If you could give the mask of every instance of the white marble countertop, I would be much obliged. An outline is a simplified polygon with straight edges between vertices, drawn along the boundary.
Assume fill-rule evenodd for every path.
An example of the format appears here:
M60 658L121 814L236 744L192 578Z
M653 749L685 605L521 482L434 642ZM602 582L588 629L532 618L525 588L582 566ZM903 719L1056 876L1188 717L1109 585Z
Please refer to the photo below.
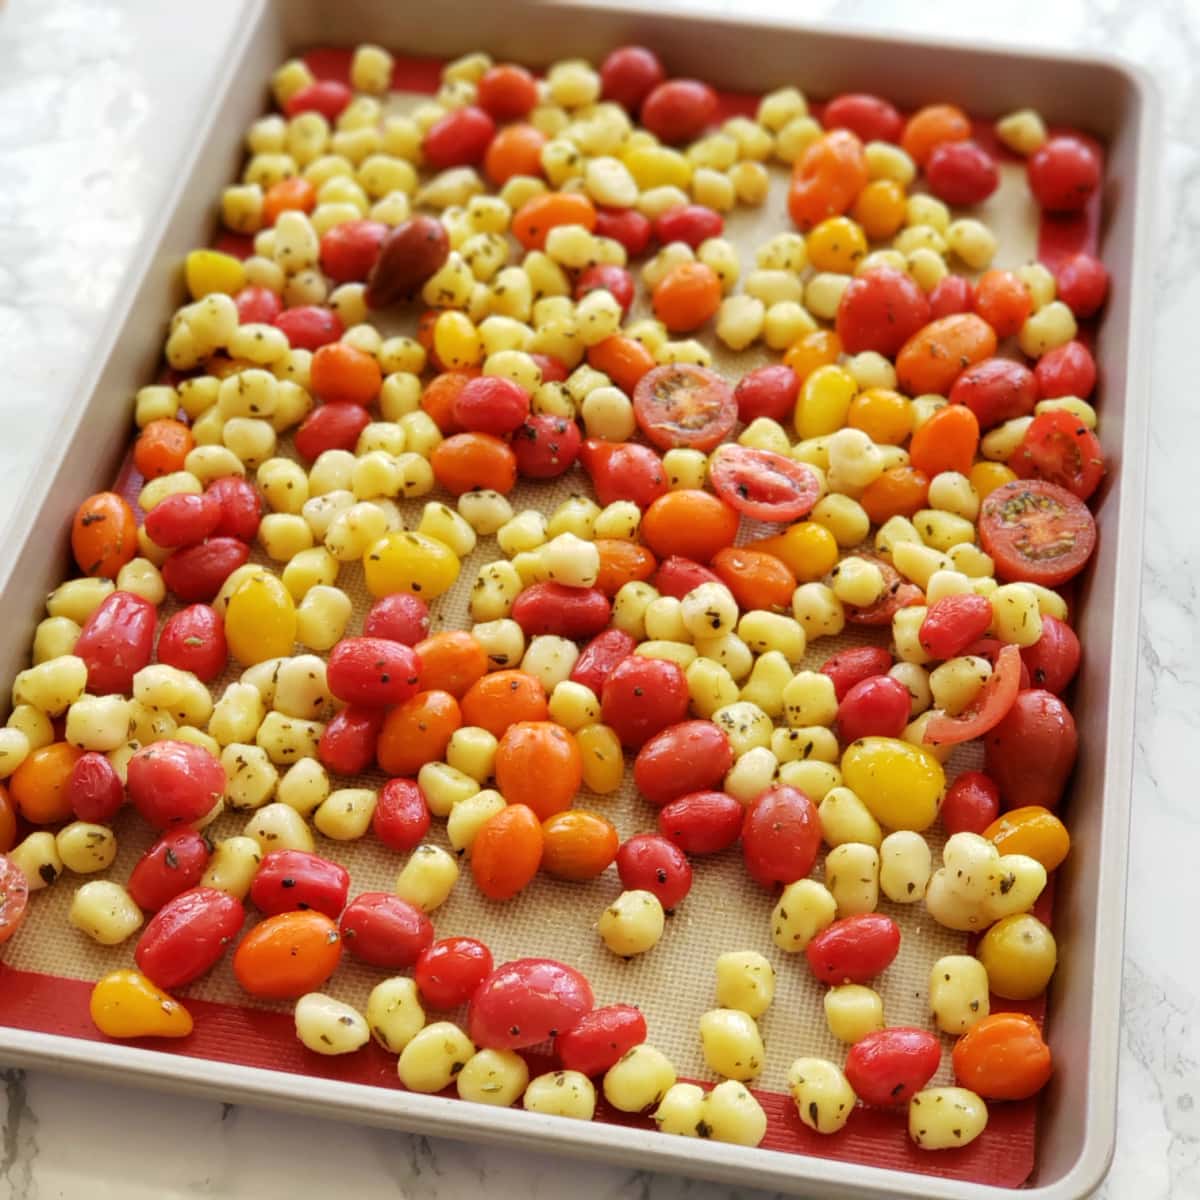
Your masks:
M1196 0L1003 0L989 5L952 0L810 0L804 5L738 0L740 11L778 9L852 26L1119 51L1150 69L1166 98L1162 239L1156 283L1155 378L1138 716L1117 1153L1109 1180L1098 1195L1110 1200L1181 1200L1200 1196L1200 958L1192 945L1200 895L1200 820L1193 808L1195 766L1188 746L1200 733L1200 557L1191 480L1200 431L1192 354L1200 293L1200 5ZM163 198L187 115L206 95L241 6L237 0L186 6L154 0L14 0L0 12L0 351L6 378L0 393L0 506L19 504L22 486L75 388L122 273ZM215 1197L243 1200L329 1195L461 1200L475 1194L583 1200L719 1200L728 1188L425 1138L9 1070L0 1149L0 1195L14 1200ZM767 1200L766 1193L737 1190L738 1200ZM733 7L733 0L706 0L710 9Z

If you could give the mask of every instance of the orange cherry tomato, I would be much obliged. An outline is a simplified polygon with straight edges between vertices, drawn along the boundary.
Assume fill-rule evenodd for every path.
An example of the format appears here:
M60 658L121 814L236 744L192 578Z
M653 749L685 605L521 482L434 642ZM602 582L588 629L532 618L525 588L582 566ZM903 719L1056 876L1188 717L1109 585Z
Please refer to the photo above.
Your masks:
M523 804L511 804L489 818L480 829L471 847L472 874L479 889L488 899L499 900L509 899L527 886L536 874L542 859L544 838L541 824L533 810Z
M859 501L873 523L879 525L896 515L908 517L927 505L930 478L926 473L908 466L901 466L885 471L865 489Z
M794 166L787 200L789 213L797 227L806 232L828 218L846 213L868 181L868 172L864 150L861 141L848 130L840 129L824 134L809 146Z
M419 401L421 409L429 415L443 435L451 435L462 430L453 415L454 404L459 394L468 382L479 374L476 369L459 369L439 373L424 388Z
M492 139L484 158L484 169L489 179L495 184L501 186L514 176L542 177L541 152L548 138L535 127L527 124L513 124L500 129Z
M1065 825L1053 812L1039 805L1031 805L1010 810L1002 815L984 830L983 836L994 843L1001 854L1023 854L1040 862L1047 872L1055 870L1066 858L1070 849L1070 836Z
M909 450L911 467L924 472L931 479L940 472L952 471L967 475L971 469L980 438L979 424L974 412L965 406L955 404L939 409L913 434Z
M390 776L415 776L422 765L443 759L446 747L453 733L464 723L458 700L446 691L428 690L421 692L388 712L377 741L376 756L380 768Z
M42 825L71 820L73 813L69 792L69 780L75 764L84 751L64 741L58 741L32 750L10 778L8 783L11 802L25 819L32 824Z
M470 686L486 674L488 663L487 652L477 639L468 632L459 630L449 630L436 633L416 644L414 648L419 660L422 689L448 692L460 700Z
M495 762L496 787L511 804L524 804L534 811L541 821L569 808L582 783L582 760L578 743L569 731L551 721L520 721L510 725L500 739Z
M429 354L433 354L434 331L437 321L441 314L441 310L427 309L421 313L418 319L416 331L416 336L419 343Z
M7 853L16 844L17 824L17 810L7 788L0 782L0 854Z
M900 445L912 434L913 418L912 405L908 398L891 389L883 388L869 388L854 397L848 410L847 423L850 427L862 430L877 444Z
M233 959L233 970L241 986L253 996L275 999L295 998L320 989L337 967L342 955L342 945L336 922L323 913L313 910L280 913L265 919L247 933L238 947Z
M137 525L132 510L125 500L113 492L101 492L88 497L77 509L72 526L71 543L75 561L85 575L114 579L122 567L134 558L137 552Z
M312 182L300 176L296 176L279 182L268 188L264 196L263 212L264 222L267 226L273 226L281 212L292 210L310 213L316 207L317 195L316 189Z
M600 566L596 586L606 595L613 597L626 582L648 580L657 566L657 560L650 550L636 542L613 538L599 538L594 543L600 557Z
M975 313L958 313L935 320L910 338L901 349L895 361L900 387L910 397L925 394L948 395L951 387L962 371L995 353L997 342L996 333L989 324Z
M590 232L594 229L596 221L595 207L587 196L577 193L549 192L532 198L517 211L512 220L511 232L526 250L544 249L546 239L551 229L564 225L581 225Z
M673 268L654 288L652 299L655 314L671 332L690 332L699 328L715 314L721 302L721 287L719 278L711 268L700 262L685 262Z
M382 373L376 359L369 354L346 342L335 342L321 346L313 355L310 370L311 390L324 401L351 403L366 407L374 402L379 393L382 382Z
M869 239L877 241L889 238L902 227L906 214L906 194L903 187L895 181L881 178L869 182L859 194L851 210L851 215L862 227Z
M187 425L179 420L164 418L151 421L141 431L134 445L134 465L145 479L152 479L183 470L187 454L195 447L194 439Z
M1049 1079L1053 1069L1052 1056L1035 1021L1024 1013L1002 1012L981 1019L962 1035L954 1047L952 1058L955 1076L958 1083L988 1100L1018 1100L1034 1095Z
M1024 284L1013 272L1000 269L987 270L975 284L973 307L975 312L991 325L998 339L1016 335L1032 311L1033 303L1031 295Z
M920 109L908 119L901 136L901 146L919 166L923 166L934 149L942 143L969 139L971 132L970 120L959 107L948 104L933 104Z
M732 544L737 533L739 519L736 511L711 493L689 488L666 493L654 501L644 513L641 529L643 539L660 558L677 555L706 564L720 550Z
M841 342L837 334L831 330L822 330L818 329L802 336L788 349L784 356L784 364L795 372L798 382L802 384L807 377L820 367L835 363L842 352Z
M490 434L473 432L452 435L441 442L434 448L430 460L435 477L441 485L456 496L475 489L491 489L503 494L510 492L516 484L517 472L516 456L507 442Z
M503 736L509 726L517 722L540 722L548 719L548 704L545 690L539 679L521 670L502 670L486 675L471 685L462 700L462 714L466 724L485 728L498 738Z
M797 584L796 578L781 559L757 549L726 547L713 556L711 563L712 568L731 591L740 608L744 611L752 609L783 611L789 609Z
M542 827L544 843L541 867L547 873L557 878L578 881L594 878L603 872L615 859L619 846L619 834L611 822L601 815L583 810L574 810L559 813L545 820Z
M644 345L636 340L618 334L609 337L591 347L588 352L588 363L594 368L608 375L621 390L631 395L640 379L656 365L654 357Z

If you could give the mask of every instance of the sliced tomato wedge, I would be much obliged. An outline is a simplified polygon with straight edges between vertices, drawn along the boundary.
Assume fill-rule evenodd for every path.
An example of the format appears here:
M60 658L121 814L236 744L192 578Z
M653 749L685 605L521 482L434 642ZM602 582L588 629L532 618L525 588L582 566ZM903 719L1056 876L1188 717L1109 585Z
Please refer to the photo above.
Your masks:
M710 463L710 479L717 494L731 506L751 519L771 523L789 523L807 514L820 498L821 486L816 475L807 465L773 452L734 444L725 444L717 450Z
M1055 588L1077 574L1087 562L1095 548L1097 537L1094 519L1085 504L1072 491L1045 480L1015 480L991 492L983 502L978 525L981 547L995 561L997 572L1004 580L1032 582Z
M29 894L29 885L23 870L7 856L0 855L0 945L8 941L15 933L25 918Z
M642 376L636 385L633 399L635 416L639 426L650 442L661 449L692 448L707 452L719 445L733 430L737 417L737 405L732 389L723 377L711 370L694 364L678 363L655 367Z
M925 744L938 746L955 745L981 736L996 726L1007 714L1015 702L1019 691L1022 665L1019 649L1014 645L1005 645L998 655L993 672L969 706L963 712L953 717L937 711L926 724L923 740Z
M1087 500L1099 485L1105 472L1105 462L1101 446L1095 434L1070 413L1063 410L1053 410L1038 414L1030 425L1021 444L1011 456L1007 465L1022 479L1042 479L1065 488L1081 500Z
M889 562L866 553L858 556L874 563L881 570L886 588L879 600L869 607L860 607L849 604L844 605L846 620L853 624L865 626L880 626L890 624L896 612L905 607L924 604L925 600L923 590L904 579Z

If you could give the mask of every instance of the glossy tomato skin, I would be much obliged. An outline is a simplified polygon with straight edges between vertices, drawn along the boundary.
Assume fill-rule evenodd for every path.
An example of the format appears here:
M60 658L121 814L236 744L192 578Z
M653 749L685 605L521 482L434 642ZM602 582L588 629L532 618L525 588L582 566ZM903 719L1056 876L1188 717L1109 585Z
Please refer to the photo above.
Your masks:
M451 1009L468 1002L482 983L493 971L493 959L488 947L482 942L470 937L449 937L435 942L421 951L415 964L413 975L424 1002L431 1007L438 1009Z
M223 621L214 609L206 604L193 604L173 614L165 623L160 634L157 647L157 658L161 662L179 669L191 671L204 683L210 683L222 673L228 660L228 652Z
M815 862L821 839L820 825L815 807L805 793L787 785L777 785L760 794L746 810L742 831L743 854L748 872L761 886L770 890L781 884L785 885L807 876Z
M1076 674L1081 658L1081 649L1078 637L1069 625L1050 615L1043 615L1042 620L1042 635L1036 643L1021 649L1021 657L1028 670L1032 687L1041 688L1058 695L1064 691Z
M553 634L573 640L581 640L595 636L607 626L611 613L610 600L597 588L577 588L549 582L531 584L521 592L513 603L511 616L529 637L544 634Z
M251 482L236 476L227 476L212 481L206 490L206 494L216 496L221 505L221 517L213 533L214 538L233 537L245 542L252 542L257 535L262 515L262 499Z
M472 996L468 1017L468 1034L475 1045L482 1048L517 1050L569 1032L595 1006L592 990L583 974L565 964L547 958L526 958L507 963L493 971L480 985Z
M1032 413L1039 397L1035 375L1028 367L1011 359L989 358L962 372L952 387L948 398L951 404L963 404L975 414L981 428L986 430L1011 419L1027 416Z
M1056 274L1057 298L1066 304L1077 318L1085 319L1095 315L1104 304L1109 289L1109 276L1103 262L1089 254L1081 253L1073 256L1060 265Z
M177 493L162 499L147 515L144 523L147 534L156 545L169 549L197 544L214 532L221 518L221 507L218 499L210 493L199 494Z
M983 203L999 186L999 174L995 159L975 143L967 140L942 143L934 147L924 167L926 179L933 194L949 205L966 206Z
M1090 350L1081 342L1071 341L1050 351L1039 359L1034 369L1039 398L1046 399L1068 396L1075 396L1086 400L1094 389L1097 377L1097 368Z
M286 116L293 117L305 112L318 112L331 122L336 120L353 99L353 93L349 86L337 80L318 80L301 88L291 95L283 106Z
M1019 692L1024 668L1017 646L1005 645L998 651L992 672L970 703L963 711L953 716L941 711L934 711L924 730L924 743L930 746L954 745L980 737L993 728L1011 708Z
M125 797L124 785L107 757L102 753L91 751L81 755L72 768L68 784L68 793L74 815L81 821L108 824L123 805Z
M1039 413L1026 431L1023 441L1007 462L1009 466L1021 479L1039 478L1066 488L1081 500L1087 500L1095 491L1105 474L1105 461L1098 437L1075 416L1067 411L1058 410Z
M334 646L328 658L327 671L329 689L334 696L348 704L374 708L382 708L403 703L420 689L420 663L412 648L388 639L365 637L343 638Z
M738 419L747 424L762 416L780 422L785 420L793 413L799 390L799 379L792 368L783 364L771 364L753 370L744 375L735 388L734 396L738 409Z
M575 284L574 297L578 301L591 292L597 290L606 290L617 300L622 309L623 316L627 316L635 298L636 286L632 275L626 268L611 264L595 264L581 272Z
M1083 208L1100 183L1101 171L1098 155L1089 145L1078 138L1070 136L1058 136L1048 140L1028 159L1027 172L1030 188L1041 207L1047 211L1059 213L1076 212Z
M948 274L929 292L930 316L933 319L971 311L973 299L973 291L969 280L956 274Z
M650 737L669 726L684 721L689 699L686 677L678 665L669 661L632 655L616 665L605 683L601 694L603 722L613 728L624 747L638 750Z
M634 781L644 797L658 808L684 794L716 787L733 765L734 755L728 737L719 726L708 720L691 720L672 726L651 737L639 750L634 765Z
M372 965L389 969L403 969L412 965L433 940L433 925L421 909L392 893L370 892L360 894L346 906L340 917L339 928L343 942L353 956Z
M890 563L867 553L866 558L875 563L883 576L885 589L881 599L867 609L848 604L845 607L847 621L853 624L871 627L890 624L893 617L900 608L923 603L924 597L920 589L904 580Z
M706 83L689 79L677 79L658 84L645 98L640 109L640 122L664 143L676 144L694 140L716 118L718 103L715 91Z
M898 953L901 939L900 930L891 918L876 912L841 918L816 935L806 947L806 956L811 970L819 981L834 986L850 983L867 983L887 969Z
M676 843L658 834L643 833L629 838L619 847L616 863L622 886L628 890L646 890L655 895L668 913L674 910L686 897L692 885L693 871L686 855Z
M918 634L920 644L933 658L944 661L962 654L971 645L985 634L993 619L993 609L987 598L969 593L944 597L930 606Z
M283 311L281 299L267 287L248 285L240 290L234 297L240 324L254 323L273 324L276 317Z
M676 798L661 808L658 818L658 827L661 834L686 854L696 856L718 853L736 842L741 831L745 811L739 801L723 791L705 790L690 793Z
M958 1039L953 1050L953 1064L956 1081L988 1100L1022 1100L1035 1094L1049 1081L1053 1068L1052 1056L1033 1017L1020 1013L996 1013L980 1020Z
M127 771L127 788L130 800L146 820L156 828L166 829L172 826L189 824L205 816L224 795L226 784L225 772L220 762L206 749L195 744L164 739L138 750L129 761Z
M345 906L350 884L350 874L339 864L312 853L296 850L276 850L265 854L251 884L250 899L259 910L268 916L290 911L314 910L336 920Z
M438 170L459 166L474 165L481 161L496 131L495 122L489 114L475 105L467 105L447 113L428 130L423 141L423 151L430 166Z
M705 240L722 235L725 222L718 211L699 204L685 204L668 210L657 218L653 224L654 236L664 245L674 242L683 242L695 250Z
M274 320L274 325L285 333L291 348L314 352L322 346L338 341L344 332L343 323L334 311L324 306L306 305L284 310Z
M168 991L184 986L203 975L215 965L242 927L245 914L241 901L229 894L212 888L196 887L176 895L161 908L145 927L135 948L135 959L139 970L158 986Z
M647 1027L644 1015L634 1005L614 1004L590 1011L571 1031L559 1035L554 1044L554 1051L564 1069L577 1071L589 1077L596 1077L606 1072L627 1052L646 1041Z
M1056 809L1074 765L1078 744L1075 722L1068 707L1051 692L1039 688L1020 692L1008 713L985 737L985 769L999 787L1006 808L1039 805L1051 810Z
M340 774L355 775L369 768L375 756L379 736L387 714L383 708L350 705L339 710L326 725L318 743L318 757L323 765Z
M588 438L580 449L580 461L591 479L600 505L605 506L619 500L629 500L644 509L669 490L661 458L649 447L636 443L610 443Z
M529 415L530 400L528 392L510 379L497 376L478 376L467 381L454 399L453 412L455 421L462 430L488 433L497 436L506 436L519 428Z
M342 222L329 228L320 238L320 263L325 274L338 283L365 281L378 257L381 245L390 228L381 222L361 219Z
M431 815L423 794L414 779L396 778L388 781L380 791L372 819L372 828L377 838L388 848L401 852L411 850L421 843L430 827Z
M865 142L876 141L898 142L904 125L903 117L890 102L868 93L847 93L838 96L829 101L822 114L822 123L825 129L847 129Z
M370 422L370 415L366 408L356 404L344 403L327 403L316 408L303 422L294 435L294 442L297 452L307 461L313 461L327 450L340 450L353 451L362 432Z
M149 663L152 657L157 610L149 601L131 592L117 591L109 594L93 612L84 625L72 653L83 660L87 668L89 690L95 694L130 693L134 675Z
M893 358L905 343L927 325L931 318L930 302L909 275L895 268L879 267L854 277L844 292L837 311L836 331L846 353L851 354L872 350Z
M963 831L982 835L998 816L1000 807L1000 797L999 788L989 776L979 771L964 771L958 775L948 789L939 813L947 834L952 835Z
M652 579L653 586L663 595L681 600L687 593L704 583L721 583L720 577L707 567L690 559L679 556L668 556L661 561Z
M870 678L886 674L893 665L892 655L887 649L877 646L867 646L848 649L833 655L818 670L833 680L836 697L840 703L854 686Z
M619 104L634 116L649 93L665 79L663 64L652 50L634 44L616 48L608 54L600 68L602 96Z
M710 460L710 480L719 497L733 509L754 520L770 523L789 523L807 514L820 499L821 485L816 475L807 464L767 450L727 443L720 446Z
M543 413L530 416L514 432L511 445L516 458L517 468L522 477L532 479L556 478L565 473L576 462L582 443L582 435L575 420Z
M893 1027L872 1033L854 1045L848 1053L845 1068L846 1077L858 1097L865 1103L887 1107L905 1106L913 1095L922 1090L940 1066L941 1046L937 1037L928 1031L904 1027Z
M336 923L325 914L314 911L286 911L266 918L249 931L238 946L232 964L235 975L243 989L254 996L273 999L292 999L320 989L333 973L341 959L342 945Z
M981 509L978 527L981 547L995 560L997 577L1009 581L1030 581L1052 588L1062 584L1082 570L1094 550L1097 536L1094 519L1084 503L1069 490L1044 480L1017 480L995 489L985 499Z
M637 644L636 640L623 630L610 629L596 635L583 649L572 670L570 679L587 687L597 696L601 695L605 683L618 663L633 654Z
M363 632L365 637L387 639L409 646L414 646L429 635L430 619L428 605L418 597L410 593L396 593L377 600L371 607L364 621Z
M143 853L131 872L126 887L138 907L147 912L157 912L177 896L198 886L211 857L212 847L200 832L189 829L176 829L168 832Z
M595 234L600 237L608 237L621 243L630 258L639 257L648 247L652 237L652 225L649 219L635 209L611 209L599 208L596 215Z
M899 737L908 723L910 714L911 696L906 686L899 680L887 675L881 675L863 680L851 687L839 705L837 720L839 737L844 745L866 736Z

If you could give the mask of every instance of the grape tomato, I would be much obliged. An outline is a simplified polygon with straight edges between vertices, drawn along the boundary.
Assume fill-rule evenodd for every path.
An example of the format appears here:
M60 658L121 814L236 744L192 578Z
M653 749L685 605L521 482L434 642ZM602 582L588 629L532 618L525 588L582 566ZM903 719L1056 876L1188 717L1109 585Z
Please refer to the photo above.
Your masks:
M142 597L126 591L116 591L109 594L91 614L75 642L73 653L85 662L89 689L98 694L130 693L134 675L149 663L152 657L157 613L154 605Z
M268 916L290 911L314 910L336 920L345 906L350 884L350 874L339 864L309 852L288 849L271 851L265 854L251 883L250 898L255 907Z
M732 796L722 791L707 790L693 792L670 801L659 810L658 821L660 833L686 854L699 856L718 853L732 845L741 834L744 812L742 804Z
M353 899L341 913L338 925L342 941L353 956L373 966L394 970L404 969L415 963L420 954L432 944L434 931L430 920L421 909L398 896L388 892L365 892Z
M645 890L655 895L668 913L677 907L687 895L691 888L693 875L691 866L685 853L675 842L657 834L643 833L629 838L618 850L616 861L619 876L623 887L628 890Z
M941 1044L934 1034L915 1028L895 1027L872 1032L851 1047L845 1065L846 1077L858 1098L866 1103L886 1107L897 1107L905 1104L928 1083L941 1063Z
M196 887L176 895L160 908L144 929L135 948L135 958L139 970L161 988L169 991L187 984L202 976L216 964L241 928L245 916L242 902L228 893L205 887Z
M634 777L637 787L650 803L659 807L686 793L700 791L717 786L733 764L734 754L725 731L711 721L695 720L674 725L658 733L643 744L635 759Z
M502 965L483 980L472 996L468 1016L468 1034L477 1046L494 1049L517 1050L570 1032L595 1005L592 990L584 975L568 965L546 958L525 958Z
M155 912L182 893L198 886L211 857L212 847L201 833L190 829L177 829L167 833L145 851L130 873L127 889L134 902L144 911Z
M576 1071L590 1077L599 1076L608 1070L630 1050L646 1041L648 1029L644 1015L634 1005L614 1004L588 1012L570 1031L559 1034L554 1043L554 1051L564 1069Z
M456 936L439 940L422 950L415 963L413 977L426 1004L436 1009L451 1009L468 1002L482 983L493 972L493 958L487 946L475 938Z
M158 661L182 670L190 671L205 683L210 683L222 673L227 663L228 651L223 621L215 609L206 604L193 604L172 614L163 625L156 650Z

